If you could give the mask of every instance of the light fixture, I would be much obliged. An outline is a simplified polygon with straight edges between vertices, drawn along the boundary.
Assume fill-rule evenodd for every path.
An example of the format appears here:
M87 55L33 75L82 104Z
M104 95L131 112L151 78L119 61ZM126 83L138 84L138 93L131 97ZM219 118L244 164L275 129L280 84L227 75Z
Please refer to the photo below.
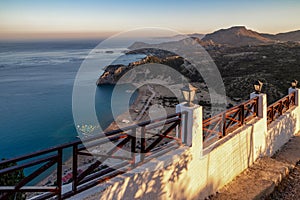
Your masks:
M188 107L192 107L194 105L193 103L195 96L195 95L197 88L193 86L190 84L189 84L185 86L181 89L184 99L185 99L186 102L187 100L187 105Z
M261 81L257 80L257 82L256 80L253 86L254 86L254 88L256 94L260 94L263 84Z
M298 82L297 80L292 80L291 83L291 87L294 89L296 89Z

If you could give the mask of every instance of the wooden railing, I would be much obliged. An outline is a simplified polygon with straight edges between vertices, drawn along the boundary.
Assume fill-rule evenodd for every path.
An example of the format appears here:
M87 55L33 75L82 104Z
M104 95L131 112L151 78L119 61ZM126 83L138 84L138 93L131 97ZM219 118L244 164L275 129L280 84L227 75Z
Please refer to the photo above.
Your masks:
M104 133L99 136L94 136L80 142L80 140L51 148L34 153L12 159L1 161L0 166L11 166L0 170L0 176L35 166L36 169L15 185L7 186L0 186L0 199L3 200L18 192L34 192L34 199L46 199L54 197L58 199L66 198L91 187L119 174L123 173L154 157L165 153L181 145L180 131L177 138L175 135L175 130L181 130L180 126L183 113L177 113L164 118L160 118L155 120L143 122L132 126ZM56 169L56 179L54 186L26 186L33 180L54 165ZM72 171L71 169L72 178L65 186L62 180L63 172L63 156L64 150L72 148ZM79 156L93 156L97 158L83 170L78 162ZM99 146L112 143L111 148L105 153L100 152L91 154L88 150L95 149ZM114 166L109 166L103 163L109 158L119 160ZM130 155L124 155L116 154L120 149L125 150ZM11 163L18 163L14 166L9 165ZM160 129L156 132L157 128Z
M268 105L267 114L267 123L269 124L275 120L280 116L282 115L287 111L295 106L295 92L294 92L290 94L277 101L269 106Z
M226 111L207 119L203 121L203 140L204 142L210 138L216 138L216 137L220 138L225 136L230 132L241 126L246 122L257 116L258 108L258 97L251 99L239 105L233 107Z

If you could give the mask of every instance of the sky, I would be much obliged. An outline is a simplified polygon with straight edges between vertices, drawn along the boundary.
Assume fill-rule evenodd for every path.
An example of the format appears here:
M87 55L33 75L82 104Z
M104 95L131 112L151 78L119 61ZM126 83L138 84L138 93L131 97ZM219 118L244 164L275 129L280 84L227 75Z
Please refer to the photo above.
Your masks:
M250 29L260 32L269 33L273 33L286 32L300 29L300 0L254 0L250 1L240 0L236 1L234 0L187 0L183 1L159 0L144 1L140 0L77 0L0 0L0 39L5 39L67 37L106 37L116 33L142 27L158 27L172 29L179 32L186 33L209 33L222 28L226 28L237 25L243 25Z

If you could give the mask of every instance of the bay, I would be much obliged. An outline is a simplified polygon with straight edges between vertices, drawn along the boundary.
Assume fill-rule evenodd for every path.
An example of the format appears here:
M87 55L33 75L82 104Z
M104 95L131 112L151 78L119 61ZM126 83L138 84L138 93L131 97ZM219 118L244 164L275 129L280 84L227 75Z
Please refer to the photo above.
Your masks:
M77 135L76 128L73 121L72 112L72 94L73 84L78 70L83 60L87 58L89 53L100 41L43 41L39 42L0 42L0 158L10 158L64 143L75 140ZM102 127L108 126L113 120L109 103L113 86L103 86L97 88L96 95L97 112L106 117L101 119L100 118ZM127 59L123 57L120 64L127 64L141 57L141 55L136 55ZM120 99L130 94L125 92L133 87L129 85L124 85L124 93L120 94ZM117 110L120 114L125 111L124 106L120 105ZM109 49L115 53L120 53L124 49ZM136 95L136 92L131 99L133 101ZM106 49L99 53L105 53ZM105 66L98 66L102 68Z

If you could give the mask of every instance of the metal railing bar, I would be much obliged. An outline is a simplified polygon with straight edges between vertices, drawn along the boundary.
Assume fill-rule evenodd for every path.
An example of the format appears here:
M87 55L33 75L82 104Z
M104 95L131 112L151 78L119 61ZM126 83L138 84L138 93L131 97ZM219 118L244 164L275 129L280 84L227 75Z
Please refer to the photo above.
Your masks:
M0 175L6 173L7 173L21 169L22 169L36 165L44 162L49 161L56 159L57 159L57 155L50 155L52 156L48 156L44 158L40 158L40 159L19 165L14 166L6 168L0 170Z
M146 130L150 130L155 128L160 127L164 125L167 125L171 123L181 121L181 119L179 118L174 118L172 119L168 119L165 121L149 125L146 126Z
M3 192L11 192L9 193L14 192L57 192L58 188L54 186L46 186L48 187L42 186L24 186L18 189L15 189L15 186L0 186L0 191Z
M54 160L51 161L42 166L34 172L31 174L27 176L16 185L15 188L18 189L22 187L32 180L45 171L55 164L57 162Z
M89 174L101 164L108 158L100 158L102 159L98 160L87 168L86 170L79 174L78 178L78 182L80 182L83 178ZM114 147L109 151L107 153L108 155L112 155L115 152L120 148L124 146L130 139L128 136L127 138L126 138L121 141Z
M148 146L149 147L145 149L145 152L148 152L153 148L160 142L161 142L163 138L161 137L160 137L156 139L153 143ZM165 136L172 131L178 124L178 123L179 122L175 123L169 127L166 131L163 131L165 132L161 134Z
M101 176L104 176L109 173L116 171L119 173L122 172L126 172L121 170L120 169L126 166L129 166L129 162L128 161L124 161L118 164L113 167L109 167L97 172L92 173L85 177L80 181L80 185L81 185L93 180L96 181L102 178Z
M78 148L78 151L82 151L92 147L97 146L111 142L117 141L121 139L127 138L130 135L123 133L125 134L119 134L115 136L111 136L107 138L103 138L99 141L95 141L85 144L85 146Z

